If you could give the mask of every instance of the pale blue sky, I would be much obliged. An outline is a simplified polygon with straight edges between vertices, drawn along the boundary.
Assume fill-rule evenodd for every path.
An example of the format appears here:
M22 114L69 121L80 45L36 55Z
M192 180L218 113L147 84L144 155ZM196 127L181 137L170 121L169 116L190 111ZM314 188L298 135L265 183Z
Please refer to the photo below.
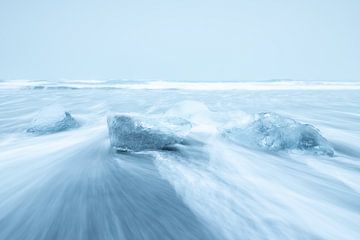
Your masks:
M263 80L281 78L289 78L299 80L330 80L353 81L360 80L360 0L217 0L116 0L0 0L0 78L16 79L20 78L37 79L150 79L173 80Z

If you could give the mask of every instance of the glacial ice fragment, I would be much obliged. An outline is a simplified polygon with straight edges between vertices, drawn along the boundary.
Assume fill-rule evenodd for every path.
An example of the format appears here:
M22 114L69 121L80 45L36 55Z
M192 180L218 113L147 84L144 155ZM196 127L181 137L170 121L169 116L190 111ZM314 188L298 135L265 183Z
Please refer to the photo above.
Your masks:
M79 123L74 119L70 113L65 111L62 107L55 105L44 108L37 115L32 122L30 127L27 130L27 132L41 135L44 134L48 134L67 130L69 129L78 127Z
M175 144L180 143L178 144L184 143L184 139L175 135L172 133L160 128L158 123L156 124L150 123L145 120L135 116L125 115L114 115L108 117L107 121L108 125L110 141L112 147L121 151L135 151L150 150L165 149Z
M227 137L234 141L250 147L256 146L262 149L271 151L290 150L299 150L308 151L316 154L332 156L334 155L334 150L326 139L320 134L319 130L309 124L302 124L292 119L281 116L275 113L259 113L254 121L244 128L235 128L229 129L224 132Z

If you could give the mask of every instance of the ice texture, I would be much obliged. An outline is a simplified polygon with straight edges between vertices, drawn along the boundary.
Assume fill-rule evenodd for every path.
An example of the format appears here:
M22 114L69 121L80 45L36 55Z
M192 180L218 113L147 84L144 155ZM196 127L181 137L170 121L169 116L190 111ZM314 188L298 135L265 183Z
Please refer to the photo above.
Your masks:
M271 151L290 150L297 150L308 151L316 154L332 156L334 155L334 151L329 143L320 133L320 131L310 124L303 124L289 118L270 112L260 113L256 116L255 121L254 121L244 128L233 128L225 131L225 135L237 142L250 146L256 146L262 149Z
M78 121L68 112L64 110L61 106L53 105L54 106L49 106L42 109L33 120L30 127L27 130L27 132L41 135L46 134L54 133L67 130L69 129L78 127L79 125Z
M108 116L107 120L109 133L110 141L112 147L121 151L136 151L165 149L175 144L182 143L184 142L184 139L170 132L165 128L161 129L159 122L152 122L153 119L148 121L139 117L135 116L120 114L122 115L116 115Z

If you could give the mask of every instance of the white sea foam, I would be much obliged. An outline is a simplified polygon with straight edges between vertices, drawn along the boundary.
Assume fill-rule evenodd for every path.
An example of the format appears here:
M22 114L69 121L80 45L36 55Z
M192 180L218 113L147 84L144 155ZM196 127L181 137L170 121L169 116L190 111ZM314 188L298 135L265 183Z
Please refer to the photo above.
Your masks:
M283 81L245 82L247 81L239 82L191 82L169 81L144 81L140 82L93 80L76 80L72 81L68 80L58 81L50 81L14 80L0 81L0 89L36 88L73 88L77 89L90 88L108 88L119 89L142 90L148 89L149 90L181 90L204 91L248 90L325 90L360 90L360 82L322 82L292 81Z

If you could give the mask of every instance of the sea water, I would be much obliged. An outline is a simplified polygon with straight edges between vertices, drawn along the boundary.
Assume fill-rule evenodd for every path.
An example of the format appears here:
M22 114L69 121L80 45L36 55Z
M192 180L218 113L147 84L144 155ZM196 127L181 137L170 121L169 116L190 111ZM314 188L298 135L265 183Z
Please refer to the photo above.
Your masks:
M360 89L358 84L328 83L307 84L303 83L169 83L127 83L95 81L58 82L20 80L0 82L0 240L83 239L325 239L360 239ZM230 129L245 129L253 124L259 114L270 112L302 124L309 124L319 132L333 150L333 154L319 154L301 149L268 149L249 144L249 134L237 136L241 141L233 141L223 134ZM188 138L188 143L176 145L173 149L156 149L120 152L110 146L107 118L113 114L134 114L142 118L159 124L166 119L176 119L182 123L167 124L166 131ZM55 129L38 135L28 131L34 122L50 122L62 121L66 111L76 123L76 127ZM50 107L55 113L44 115ZM285 136L292 138L290 130Z

